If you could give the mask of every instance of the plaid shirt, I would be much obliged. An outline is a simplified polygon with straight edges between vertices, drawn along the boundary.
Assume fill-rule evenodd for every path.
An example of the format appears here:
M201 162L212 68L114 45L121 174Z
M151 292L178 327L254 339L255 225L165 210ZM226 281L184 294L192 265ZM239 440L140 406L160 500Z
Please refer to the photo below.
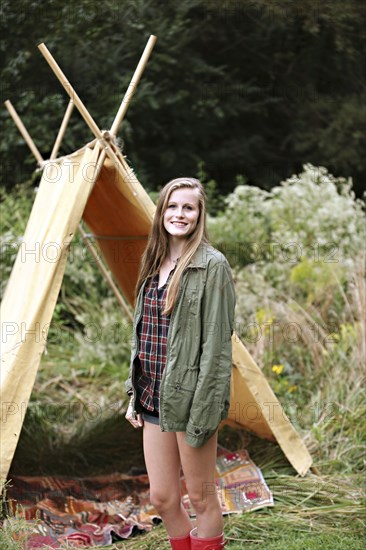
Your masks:
M139 366L136 378L136 387L137 393L140 403L144 409L157 414L159 410L159 398L160 384L166 361L166 345L170 319L170 315L162 315L161 312L164 306L167 291L167 287L175 268L169 272L168 280L162 287L158 288L159 274L155 274L149 286L148 282L145 287L142 317L137 328L139 341L138 362Z

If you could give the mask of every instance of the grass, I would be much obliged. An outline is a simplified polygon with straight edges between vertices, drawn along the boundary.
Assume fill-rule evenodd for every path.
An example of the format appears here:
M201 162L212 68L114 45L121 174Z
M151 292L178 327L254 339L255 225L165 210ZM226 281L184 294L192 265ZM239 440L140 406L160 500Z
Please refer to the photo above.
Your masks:
M226 426L220 432L220 442L231 448L239 448L246 446L255 462L260 465L265 478L274 495L275 506L250 513L225 517L225 532L228 543L227 548L234 550L264 546L275 549L302 548L360 548L365 531L365 513L363 488L364 478L362 470L354 468L355 472L346 462L341 473L334 468L333 460L315 462L321 473L317 476L310 472L303 478L296 475L277 445L257 438L243 430L236 431ZM29 466L24 461L25 453L29 451L35 434L31 431L24 437L23 446L17 451L19 466L24 463L24 472L30 473L32 463L37 474L36 463L41 464L44 470L54 462L58 452L62 453L53 470L66 473L61 464L67 464L67 473L82 474L113 471L116 465L114 458L122 447L116 437L122 418L110 418L104 422L98 421L93 431L85 430L85 437L73 448L73 436L68 445L62 442L51 457L45 451L46 458L40 461L39 457L29 457ZM169 548L164 527L160 525L151 532L105 548L140 550L164 550ZM103 448L107 440L111 446L87 464L78 461L84 456L92 456L89 450ZM136 458L143 456L136 452L138 441L131 444L133 452L131 463L136 464ZM32 425L40 427L40 418L35 416L27 422L28 430ZM43 444L47 444L46 430ZM9 546L9 550L22 547ZM7 530L14 528L12 523ZM15 463L14 469L19 473ZM19 531L22 524L16 527ZM140 433L133 430L132 434Z

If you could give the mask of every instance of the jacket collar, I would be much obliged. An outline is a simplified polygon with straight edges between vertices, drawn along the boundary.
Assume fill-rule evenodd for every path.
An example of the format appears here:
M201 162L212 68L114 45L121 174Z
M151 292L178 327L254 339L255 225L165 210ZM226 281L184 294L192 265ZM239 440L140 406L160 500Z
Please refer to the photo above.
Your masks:
M205 268L207 267L208 257L208 246L210 245L201 242L196 251L193 255L190 262L187 266L188 267L192 267Z

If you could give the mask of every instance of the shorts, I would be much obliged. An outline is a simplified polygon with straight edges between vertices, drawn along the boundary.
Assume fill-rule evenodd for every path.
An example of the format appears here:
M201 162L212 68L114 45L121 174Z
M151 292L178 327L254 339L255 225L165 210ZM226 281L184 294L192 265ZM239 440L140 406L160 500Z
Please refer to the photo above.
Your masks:
M153 424L158 425L160 424L159 420L159 416L154 416L145 412L142 412L141 414L144 421L144 422L148 422Z

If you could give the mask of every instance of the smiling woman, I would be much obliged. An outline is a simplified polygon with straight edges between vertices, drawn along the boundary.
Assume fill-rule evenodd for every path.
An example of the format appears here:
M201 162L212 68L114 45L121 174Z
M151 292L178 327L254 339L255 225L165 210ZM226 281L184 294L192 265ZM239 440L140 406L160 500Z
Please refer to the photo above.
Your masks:
M199 202L197 189L183 188L178 188L172 192L164 216L164 226L167 232L174 238L185 238L192 234L197 224L199 216ZM176 242L176 247L179 248L179 241Z
M132 396L125 418L136 428L143 427L143 441L145 461L150 481L150 499L165 523L172 549L181 550L209 548L213 550L224 547L222 514L217 494L213 490L204 495L201 487L214 487L218 428L220 421L228 417L232 360L231 338L234 322L235 294L230 267L225 257L208 243L206 231L205 193L202 184L194 178L178 178L167 183L161 191L147 247L143 256L136 291L136 304L134 316L130 371L125 390ZM185 477L190 501L195 509L197 521L195 529L181 501L180 488L181 468Z

